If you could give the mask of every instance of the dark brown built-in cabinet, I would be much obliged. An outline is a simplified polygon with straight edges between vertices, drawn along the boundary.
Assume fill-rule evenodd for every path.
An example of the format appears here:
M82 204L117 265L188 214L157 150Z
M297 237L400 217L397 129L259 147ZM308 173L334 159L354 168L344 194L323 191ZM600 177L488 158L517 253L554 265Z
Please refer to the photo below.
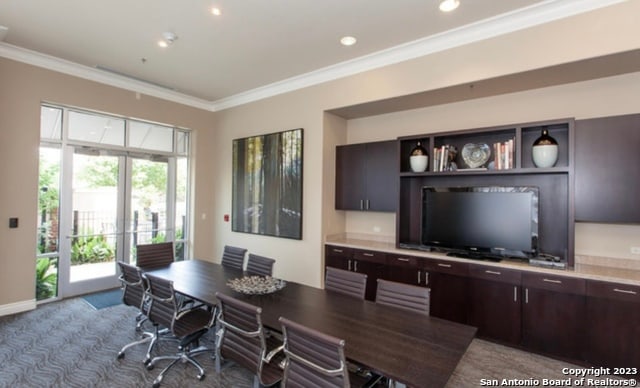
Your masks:
M367 282L365 295L365 299L373 301L375 298L377 283L377 279L380 275L386 258L386 254L380 252L332 246L326 246L325 257L325 266L333 267L354 272L363 273L367 275Z
M357 210L387 212L395 212L397 204L397 141L387 141L346 145L336 147L336 179L335 208L339 210Z
M611 368L636 368L637 377L640 371L640 286L591 280L587 280L586 287L586 319L584 323L586 330L586 360L594 365Z
M397 230L396 235L398 247L419 247L421 243L421 229L422 187L432 187L501 186L536 186L539 190L538 248L540 252L560 257L562 260L573 266L574 247L573 194L573 134L574 122L571 118L540 122L406 137L399 138L400 148L399 162L400 172L399 202L396 220ZM465 169L466 165L461 155L465 144L486 144L490 146L497 143L502 143L513 140L513 167L508 169ZM433 155L433 149L447 145L457 147L458 153L454 161L458 167L455 171L433 171L433 160L430 161L430 169L424 172L411 172L408 156L419 140L422 145L428 146L429 155ZM554 167L547 168L536 168L533 162L531 148L543 129L547 129L549 133L558 143L558 160Z
M523 343L526 348L547 354L551 354L568 359L579 360L583 359L583 354L585 335L585 279L561 276L549 274L523 273L522 284L524 292L522 314Z
M472 264L470 268L469 289L469 318L467 323L478 328L478 336L493 339L512 344L520 344L521 336L521 271Z
M381 278L431 288L431 315L437 317L478 327L478 337L487 339L565 360L601 367L618 368L640 368L640 286L592 280L562 275L563 271L553 272L540 272L465 262L326 245L325 250L325 264L354 271L354 258L359 257L358 272L367 267L368 280L367 299L375 300L376 279Z
M612 223L640 223L640 114L633 114L576 121L575 162L575 217L577 221Z

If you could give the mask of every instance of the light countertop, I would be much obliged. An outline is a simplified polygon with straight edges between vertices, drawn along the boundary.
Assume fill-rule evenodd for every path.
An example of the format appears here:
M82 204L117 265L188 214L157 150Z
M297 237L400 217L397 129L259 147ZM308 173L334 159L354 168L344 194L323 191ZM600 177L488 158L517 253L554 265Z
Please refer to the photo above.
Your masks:
M351 248L372 250L401 255L430 258L456 262L463 262L503 268L508 268L539 273L547 273L551 275L575 277L587 279L607 281L633 285L640 285L640 260L599 257L579 255L575 255L575 264L573 268L561 269L553 269L530 265L527 261L503 260L501 262L481 261L450 257L443 253L397 248L394 242L387 238L378 238L365 235L340 235L328 236L325 240L326 244Z

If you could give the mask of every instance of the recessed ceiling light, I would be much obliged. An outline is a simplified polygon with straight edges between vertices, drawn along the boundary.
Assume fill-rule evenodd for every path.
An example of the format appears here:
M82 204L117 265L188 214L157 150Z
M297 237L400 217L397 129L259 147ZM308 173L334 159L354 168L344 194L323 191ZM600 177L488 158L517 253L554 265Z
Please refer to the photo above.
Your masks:
M439 9L443 12L450 12L454 10L458 7L460 3L459 0L444 0L439 4Z
M357 39L355 37L351 36L346 36L340 39L341 44L346 46L350 46L356 43L357 41Z
M216 7L212 7L211 12L212 14L216 16L220 16L221 15L221 11L220 9Z

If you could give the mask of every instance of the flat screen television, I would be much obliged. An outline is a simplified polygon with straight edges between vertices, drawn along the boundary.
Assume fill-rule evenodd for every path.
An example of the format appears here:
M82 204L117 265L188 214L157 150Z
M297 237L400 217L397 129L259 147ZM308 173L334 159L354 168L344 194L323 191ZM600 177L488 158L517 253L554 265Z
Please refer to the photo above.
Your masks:
M538 205L539 191L537 187L529 186L477 186L475 187L422 187L422 245L432 249L446 251L449 255L482 259L527 258L538 256Z

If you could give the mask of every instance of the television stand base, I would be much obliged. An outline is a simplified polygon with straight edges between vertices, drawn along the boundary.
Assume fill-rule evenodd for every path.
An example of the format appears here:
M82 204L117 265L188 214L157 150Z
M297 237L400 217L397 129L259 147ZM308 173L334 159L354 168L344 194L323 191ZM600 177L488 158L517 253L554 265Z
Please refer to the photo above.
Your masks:
M501 260L500 258L487 256L482 254L483 253L461 252L449 252L445 255L452 257L469 259L476 260L485 261L500 262Z

